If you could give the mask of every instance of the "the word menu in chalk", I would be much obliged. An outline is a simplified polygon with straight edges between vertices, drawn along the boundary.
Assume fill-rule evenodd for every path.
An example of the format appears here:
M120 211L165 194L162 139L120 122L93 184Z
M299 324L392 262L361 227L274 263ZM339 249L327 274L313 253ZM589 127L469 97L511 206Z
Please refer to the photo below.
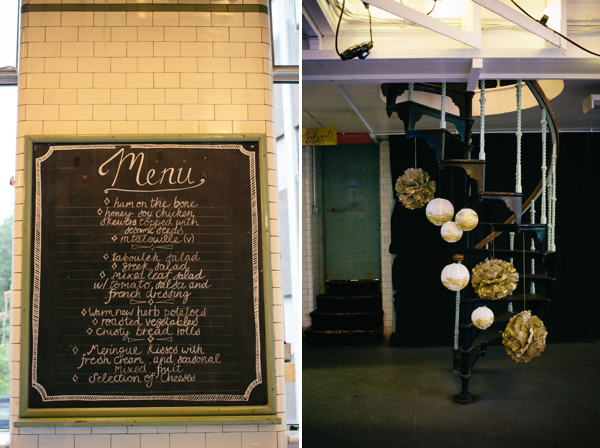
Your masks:
M65 144L35 143L33 153L31 233L31 341L30 345L31 375L30 407L174 406L263 404L267 402L265 374L260 195L258 177L258 143L215 143Z

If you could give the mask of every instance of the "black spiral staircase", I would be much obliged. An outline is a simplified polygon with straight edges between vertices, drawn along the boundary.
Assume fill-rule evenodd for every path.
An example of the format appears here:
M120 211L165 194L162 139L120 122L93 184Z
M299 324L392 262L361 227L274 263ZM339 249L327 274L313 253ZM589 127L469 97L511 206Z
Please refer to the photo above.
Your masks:
M424 115L440 119L441 111L413 101L396 102L398 97L410 88L408 83L382 84L382 90L386 100L386 110L389 117L394 113L403 121L406 138L422 138L435 151L440 170L461 172L468 187L465 204L454 204L456 211L465 206L480 211L483 203L490 202L497 203L491 207L506 206L513 215L503 222L481 222L477 225L485 229L486 237L478 241L468 232L464 232L461 253L454 256L455 260L461 260L469 270L490 256L492 250L489 245L493 245L494 257L512 262L520 275L519 285L513 294L499 300L484 300L479 298L470 284L460 292L459 341L458 348L454 350L453 371L459 373L462 381L461 391L453 398L457 403L466 404L476 402L476 397L469 392L469 381L472 369L476 361L485 355L488 345L501 339L506 322L520 310L527 309L535 310L541 304L549 300L553 279L554 253L549 252L546 244L548 229L547 224L523 223L524 212L536 198L541 188L541 182L524 202L522 193L486 191L485 186L486 161L472 158L471 130L474 122L471 107L474 92L466 91L464 84L446 84L446 95L459 107L460 115L445 114L445 120L454 124L458 133L454 134L445 129L415 129L415 125ZM495 312L494 324L486 330L478 330L471 322L471 315L474 309L485 304ZM525 81L542 107L549 111L549 118L554 121L554 116L543 92L536 81ZM414 90L442 95L442 84L414 83ZM508 246L506 236L502 245L499 235L514 232L515 244L512 249ZM530 272L531 260L535 260L535 275ZM536 250L531 250L530 242L533 237ZM530 288L533 281L535 292ZM495 169L492 165L486 169ZM558 133L553 139L558 140Z

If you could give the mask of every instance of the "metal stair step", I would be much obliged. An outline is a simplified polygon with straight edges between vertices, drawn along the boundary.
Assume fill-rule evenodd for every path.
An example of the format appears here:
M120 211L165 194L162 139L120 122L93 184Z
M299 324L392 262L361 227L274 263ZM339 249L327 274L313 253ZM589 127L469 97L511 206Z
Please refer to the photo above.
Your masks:
M519 294L515 294L513 295L509 295L503 298L494 300L488 299L483 299L478 297L469 299L462 299L461 302L475 302L480 301L497 302L504 301L515 302L524 300L524 295L526 301L550 301L550 299L542 295L536 294L525 294L527 295ZM552 278L546 276L548 280ZM528 278L533 276L527 276Z
M498 200L503 201L508 208L512 211L515 216L515 220L516 224L521 224L522 206L522 201L523 197L522 193L506 192L501 192L483 191L478 193L482 200Z
M469 177L477 182L477 188L478 192L483 192L485 184L485 160L471 159L447 159L438 161L440 168L451 167L455 167L463 169L467 175Z
M420 130L416 130L406 131L406 138L424 138L429 146L436 151L436 157L438 161L444 160L449 154L463 156L471 151L472 146L464 142L458 137L445 129L424 129Z
M412 101L403 101L403 102L392 104L387 104L386 111L389 118L395 111L404 124L405 133L415 130L415 124L424 116L429 116L435 118L441 119L441 111L437 109ZM454 124L461 137L462 142L468 141L468 137L474 122L473 118L465 118L446 112L445 117L446 121Z
M500 339L502 336L502 330L487 329L485 330L481 330L478 334L473 341L471 347L466 351L468 352L494 341Z
M513 231L516 233L524 233L533 234L536 239L541 245L543 254L545 254L547 250L547 236L548 228L547 224L535 223L522 223L518 224L514 223L490 223L482 222L477 225L488 227L495 232L504 231Z

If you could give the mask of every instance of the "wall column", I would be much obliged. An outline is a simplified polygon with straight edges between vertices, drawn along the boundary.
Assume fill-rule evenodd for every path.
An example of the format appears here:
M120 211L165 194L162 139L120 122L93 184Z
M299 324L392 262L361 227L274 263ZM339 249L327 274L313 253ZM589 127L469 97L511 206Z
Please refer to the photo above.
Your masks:
M208 448L257 446L267 448L286 448L283 303L272 82L272 67L268 0L262 0L112 0L101 1L79 0L23 0L22 4L16 177L11 315L11 447L36 448L46 446L96 447L101 448L134 447L179 448L198 445ZM21 290L24 189L24 136L29 135L49 136L54 135L81 136L137 135L222 134L266 134L268 155L269 221L274 302L277 402L281 425L80 427L15 428L13 424L18 415L21 306Z

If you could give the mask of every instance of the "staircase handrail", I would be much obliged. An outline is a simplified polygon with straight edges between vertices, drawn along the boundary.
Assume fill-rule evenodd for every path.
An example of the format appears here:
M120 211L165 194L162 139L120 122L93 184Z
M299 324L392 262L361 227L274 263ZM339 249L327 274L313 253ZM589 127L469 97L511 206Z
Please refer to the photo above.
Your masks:
M538 82L534 80L524 81L536 99L541 109L545 108L549 117L548 126L550 133L552 145L556 145L556 150L557 156L559 149L559 137L558 128L554 112L547 98ZM522 205L522 215L530 208L533 201L537 200L541 193L543 181L541 179L533 192ZM476 244L475 248L480 249L496 237L502 233L498 231L493 231ZM552 177L552 167L553 159L548 157L547 165L547 180ZM513 213L503 224L512 224L515 220L516 216Z

